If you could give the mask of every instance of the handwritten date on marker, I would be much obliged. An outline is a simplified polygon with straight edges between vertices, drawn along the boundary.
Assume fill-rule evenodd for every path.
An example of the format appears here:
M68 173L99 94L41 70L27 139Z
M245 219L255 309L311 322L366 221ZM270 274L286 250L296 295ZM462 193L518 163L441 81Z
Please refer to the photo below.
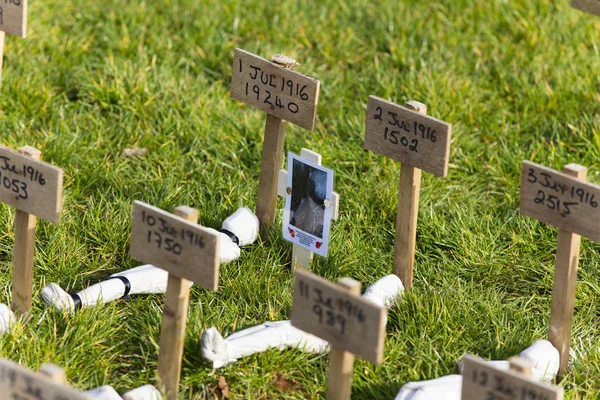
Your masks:
M600 0L571 0L571 7L578 9L582 11L593 15L600 16Z
M240 49L235 49L232 71L232 79L230 95L234 99L243 102L279 118L300 126L308 130L314 129L320 84L318 80L307 76Z
M218 236L200 225L189 222L184 219L139 201L135 201L133 208L130 253L131 257L156 266L178 277L190 280L209 290L216 290L218 285L219 268L218 247Z
M359 356L377 365L382 363L382 359L386 318L386 309L378 306L359 296L346 293L343 288L335 284L305 270L297 269L295 275L291 321L293 326L326 340L332 345L343 349Z
M27 21L27 0L4 0L0 6L0 30L12 35L22 37L26 37Z
M42 399L47 400L92 400L88 396L70 387L56 383L41 374L37 373L17 364L5 359L0 359L0 391L3 399L11 399L34 400Z
M513 371L501 371L489 365L483 360L466 354L463 358L464 365L463 369L462 400L525 400L529 399L542 400L563 400L564 396L564 390L559 387L552 386L548 384L532 380Z
M4 203L38 217L57 224L59 223L62 200L63 170L45 162L33 159L0 144L0 202Z
M600 186L571 177L565 174L529 161L523 161L522 166L520 207L521 213L570 232L576 233L596 242L600 242Z
M448 174L448 168L450 144L451 125L445 122L409 109L374 96L369 96L368 105L365 140L364 148L439 176L444 177Z

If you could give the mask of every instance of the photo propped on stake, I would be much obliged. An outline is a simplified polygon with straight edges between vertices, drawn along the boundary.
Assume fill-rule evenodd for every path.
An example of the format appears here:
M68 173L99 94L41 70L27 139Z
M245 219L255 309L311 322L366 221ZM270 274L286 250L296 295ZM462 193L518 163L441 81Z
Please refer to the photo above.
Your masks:
M288 172L283 223L283 235L284 239L327 258L330 230L333 210L332 205L334 171L302 158L294 153L288 152Z

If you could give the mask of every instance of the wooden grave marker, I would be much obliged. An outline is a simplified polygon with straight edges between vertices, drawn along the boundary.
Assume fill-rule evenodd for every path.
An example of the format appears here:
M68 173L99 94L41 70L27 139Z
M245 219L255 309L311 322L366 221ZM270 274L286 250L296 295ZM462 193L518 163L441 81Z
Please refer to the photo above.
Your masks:
M600 16L600 0L571 0L571 7L596 16Z
M299 267L301 268L308 269L315 253L294 243L292 250L292 271ZM280 197L285 197L287 193L287 180L288 174L287 170L280 169L278 177L278 183L277 192ZM319 165L322 163L322 155L305 148L301 148L300 157ZM333 207L332 220L337 220L339 216L339 194L334 191L332 196L331 207Z
M241 49L236 49L232 69L232 80L230 94L232 98L259 109L267 113L261 164L256 212L260 225L261 234L265 235L267 230L273 225L275 219L277 198L277 174L282 165L286 125L287 121L309 130L314 130L320 85L319 81L292 70L296 62L288 62L281 64L282 55L276 55L272 58L280 63L270 61Z
M491 399L498 400L529 399L564 400L564 389L532 379L532 364L528 359L516 356L509 359L510 367L508 371L499 370L480 358L469 355L464 355L463 360L462 400L487 400Z
M341 400L350 398L352 373L355 354L376 365L382 364L383 358L383 350L387 310L370 302L360 296L360 283L350 278L342 278L335 284L305 270L297 268L295 275L291 321L293 326L328 341L331 347L330 366L326 399Z
M217 290L219 273L218 236L197 224L198 213L195 209L185 206L176 207L174 215L136 200L133 205L130 256L144 262L152 264L169 272L161 332L158 368L159 385L166 393L168 399L177 399L180 376L191 281L209 290Z
M63 369L53 364L43 364L38 373L6 359L0 359L0 391L3 399L36 400L42 399L47 400L93 400L90 396L66 385L66 377Z
M12 300L11 307L13 311L19 315L23 315L31 309L32 299L34 252L35 246L36 216L56 224L60 223L60 214L62 203L63 170L46 162L40 161L41 155L40 151L30 146L21 147L17 152L5 146L0 145L0 202L16 208L15 223L15 236L13 254Z
M549 340L560 353L560 373L564 372L568 364L571 331L575 302L576 287L581 235L600 243L600 186L586 182L587 168L576 164L569 164L564 167L563 173L529 161L523 161L522 166L520 208L521 213L545 223L559 227L550 322Z
M401 162L400 181L396 222L396 230L393 273L399 276L406 290L412 289L416 235L421 177L421 170L443 177L447 177L450 147L451 125L445 122L426 115L427 107L422 103L415 101L408 101L403 107L374 96L369 96L367 111L364 148Z
M27 27L27 14L28 0L5 0L3 4L0 7L0 80L1 82L2 72L3 58L5 38L5 33L15 36L22 37L26 37Z

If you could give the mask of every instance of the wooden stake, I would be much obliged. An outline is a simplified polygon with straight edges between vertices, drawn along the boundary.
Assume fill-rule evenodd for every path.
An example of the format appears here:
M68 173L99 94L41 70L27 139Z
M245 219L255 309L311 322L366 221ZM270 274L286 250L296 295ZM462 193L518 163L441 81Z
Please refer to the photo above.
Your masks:
M1 31L0 32L0 85L2 81L3 63L4 46L5 42L5 32Z
M519 373L519 374L528 378L533 378L533 366L531 362L527 359L523 357L519 356L514 356L508 359L510 368L510 370Z
M276 213L278 172L282 165L286 125L285 121L270 114L267 114L260 172L256 213L259 220L260 229L263 240L266 240L268 231L272 226L274 222Z
M570 345L571 328L574 312L578 265L580 249L581 236L563 229L559 229L556 256L550 323L549 340L560 353L560 362L559 373L563 373L568 366ZM587 168L574 164L569 164L564 167L563 172L568 175L581 180L586 181Z
M17 315L22 316L31 310L32 300L33 272L35 241L36 224L37 220L35 216L26 212L17 209L15 219L15 239L13 253L12 303L11 308ZM40 160L41 156L41 151L29 146L19 148L19 153L36 160Z
M326 400L345 400L350 399L351 389L351 380L355 355L338 347L332 345L330 352L330 365L327 385ZM360 295L361 283L349 278L343 278L338 281L338 285L347 289L348 294Z
M396 223L396 232L394 258L393 273L399 276L406 290L412 289L413 277L415 248L419 201L421 178L421 169L403 163L401 167L400 182ZM425 104L415 101L409 101L404 105L408 108L426 115L427 109Z
M55 364L49 363L44 363L40 369L40 373L51 379L54 382L63 385L67 384L66 374L63 368Z
M169 273L161 331L159 360L158 364L159 386L164 389L168 400L174 400L178 398L178 393L184 344L186 323L189 301L190 281ZM175 208L174 214L194 223L198 222L198 213L195 209L185 206Z

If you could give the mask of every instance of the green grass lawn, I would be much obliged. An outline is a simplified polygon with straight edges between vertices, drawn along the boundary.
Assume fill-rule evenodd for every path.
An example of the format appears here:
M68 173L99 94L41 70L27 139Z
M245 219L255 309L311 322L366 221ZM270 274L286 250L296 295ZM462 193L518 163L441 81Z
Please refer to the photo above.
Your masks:
M7 37L0 101L0 142L14 148L29 144L43 150L43 159L65 169L64 205L61 225L39 221L36 242L33 319L0 339L0 355L33 368L50 361L64 366L71 384L83 390L110 383L120 392L155 381L163 295L141 296L80 312L73 317L49 311L39 296L40 288L53 281L74 292L117 272L140 264L128 256L132 201L138 199L169 211L182 203L198 208L203 225L215 227L240 205L255 207L265 114L228 97L233 53L236 46L266 57L282 51L302 63L298 70L321 81L319 113L314 133L288 124L286 152L306 147L323 154L323 164L336 169L336 189L341 195L341 219L334 224L329 259L316 258L312 270L329 280L349 275L366 286L391 271L400 164L362 149L367 96L373 94L401 104L412 98L427 104L429 114L453 124L450 170L446 180L423 174L417 243L414 291L405 295L389 313L383 366L374 367L361 359L354 364L353 398L392 398L404 383L455 373L460 356L466 352L493 359L506 359L548 334L557 230L519 214L520 161L526 158L559 170L570 161L589 166L588 180L600 184L600 53L600 19L569 8L568 1L378 1L265 2L168 0L116 1L48 1L31 1L28 39ZM202 398L203 387L214 388L219 375L225 376L234 398L319 398L325 394L328 356L306 355L299 351L272 351L247 358L215 372L200 357L201 332L214 324L224 335L266 320L288 319L291 302L290 244L280 239L280 213L268 245L260 244L244 249L241 259L222 267L218 292L192 287L181 384L182 398ZM599 397L600 389L600 245L583 239L572 344L578 359L561 382L569 399ZM10 303L14 210L0 205L0 302ZM141 159L119 157L124 147L148 147L148 155ZM290 389L280 392L274 383L279 377L290 381Z

